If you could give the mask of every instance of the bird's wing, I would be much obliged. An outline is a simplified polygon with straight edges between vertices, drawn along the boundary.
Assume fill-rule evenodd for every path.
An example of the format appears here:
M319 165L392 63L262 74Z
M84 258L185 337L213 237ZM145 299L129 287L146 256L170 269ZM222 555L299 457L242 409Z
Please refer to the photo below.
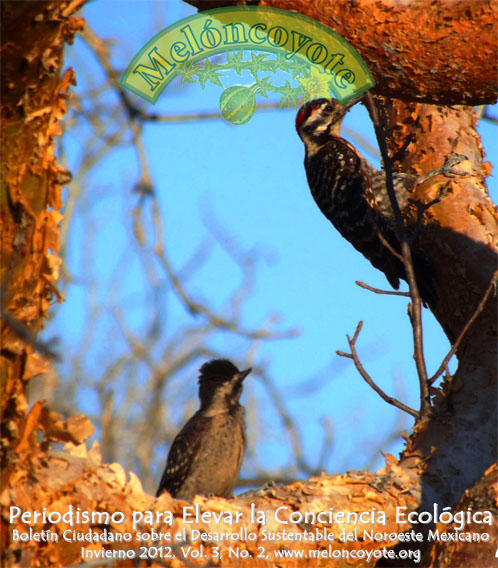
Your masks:
M190 418L175 438L169 450L166 466L160 481L156 496L157 497L166 490L173 496L178 492L191 470L196 455L198 455L201 444L203 427L203 418L197 414Z

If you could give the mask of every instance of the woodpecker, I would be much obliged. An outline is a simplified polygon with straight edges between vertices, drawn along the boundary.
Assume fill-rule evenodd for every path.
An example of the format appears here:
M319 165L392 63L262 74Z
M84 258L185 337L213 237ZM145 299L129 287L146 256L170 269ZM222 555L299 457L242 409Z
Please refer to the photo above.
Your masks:
M246 445L245 409L239 402L245 377L251 372L251 368L241 371L232 363L225 359L216 359L202 365L198 374L200 409L189 419L175 438L170 448L165 468L156 493L156 498L167 490L173 497L185 500L192 500L195 494L229 497L238 478Z
M376 170L350 143L340 136L339 128L346 113L356 103L357 99L345 104L326 99L318 99L305 104L299 109L296 119L296 129L305 146L305 167L308 183L313 197L321 211L340 233L376 267L382 271L393 288L398 290L400 277L406 280L404 266L382 241L383 238L396 253L400 251L395 219L387 191L384 172ZM412 258L419 291L425 304L434 305L435 295L432 285L432 273L430 265L420 252L412 249ZM409 194L418 181L418 176L402 173L393 173L395 192L401 211L407 206Z

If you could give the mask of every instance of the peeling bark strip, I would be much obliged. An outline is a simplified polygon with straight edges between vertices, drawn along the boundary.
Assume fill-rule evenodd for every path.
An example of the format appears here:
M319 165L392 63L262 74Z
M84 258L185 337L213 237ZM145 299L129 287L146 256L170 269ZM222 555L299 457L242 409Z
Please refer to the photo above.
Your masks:
M68 19L64 12L71 2L2 2L2 55L1 96L2 143L1 200L0 204L2 255L0 277L3 314L1 332L1 359L2 389L1 404L3 424L2 451L2 466L5 467L6 446L20 440L20 423L26 413L25 382L47 368L47 362L34 352L33 343L53 300L61 298L54 284L58 277L61 260L58 256L61 189L69 179L69 174L56 163L54 139L60 132L59 122L65 111L68 88L74 83L74 73L69 69L61 76L63 46L84 23L78 19Z
M352 1L320 0L259 0L224 1L216 0L185 0L201 11L231 5L256 5L285 9L303 14L328 26L353 45L366 63L376 82L373 94L434 104L457 104L478 105L494 103L498 96L496 80L498 55L497 35L498 4L492 0L445 0L400 2L396 0L358 0Z

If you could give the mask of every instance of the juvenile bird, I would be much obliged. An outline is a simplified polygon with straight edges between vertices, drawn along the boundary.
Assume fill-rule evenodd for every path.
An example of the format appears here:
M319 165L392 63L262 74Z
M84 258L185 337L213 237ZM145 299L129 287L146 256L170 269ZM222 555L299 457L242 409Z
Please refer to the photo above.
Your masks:
M175 498L190 500L197 494L230 497L239 474L246 445L245 409L239 402L245 377L251 372L251 368L241 371L232 363L225 359L217 359L206 363L200 368L199 389L200 408L187 422L175 438L170 448L165 469L160 481L156 497L167 491Z

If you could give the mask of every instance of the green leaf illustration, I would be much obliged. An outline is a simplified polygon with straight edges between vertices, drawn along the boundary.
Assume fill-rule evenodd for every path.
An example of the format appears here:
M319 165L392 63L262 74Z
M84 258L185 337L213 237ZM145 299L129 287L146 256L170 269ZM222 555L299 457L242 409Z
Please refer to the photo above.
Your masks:
M267 77L260 79L257 80L254 86L254 91L252 91L256 94L259 94L265 97L267 97L267 90L275 86L273 84L269 82L272 77L271 75L267 76Z
M241 76L241 72L246 68L246 63L247 62L243 61L244 52L243 50L233 51L231 55L228 51L226 55L227 57L227 68L235 70Z
M194 83L198 80L196 79L198 72L198 68L192 62L188 61L178 66L178 71L181 75L181 86L186 82Z
M221 74L220 73L220 69L222 69L222 66L216 63L211 63L209 59L206 59L203 67L198 68L197 75L198 73L200 84L203 89L208 81L219 86L224 87L220 79Z

